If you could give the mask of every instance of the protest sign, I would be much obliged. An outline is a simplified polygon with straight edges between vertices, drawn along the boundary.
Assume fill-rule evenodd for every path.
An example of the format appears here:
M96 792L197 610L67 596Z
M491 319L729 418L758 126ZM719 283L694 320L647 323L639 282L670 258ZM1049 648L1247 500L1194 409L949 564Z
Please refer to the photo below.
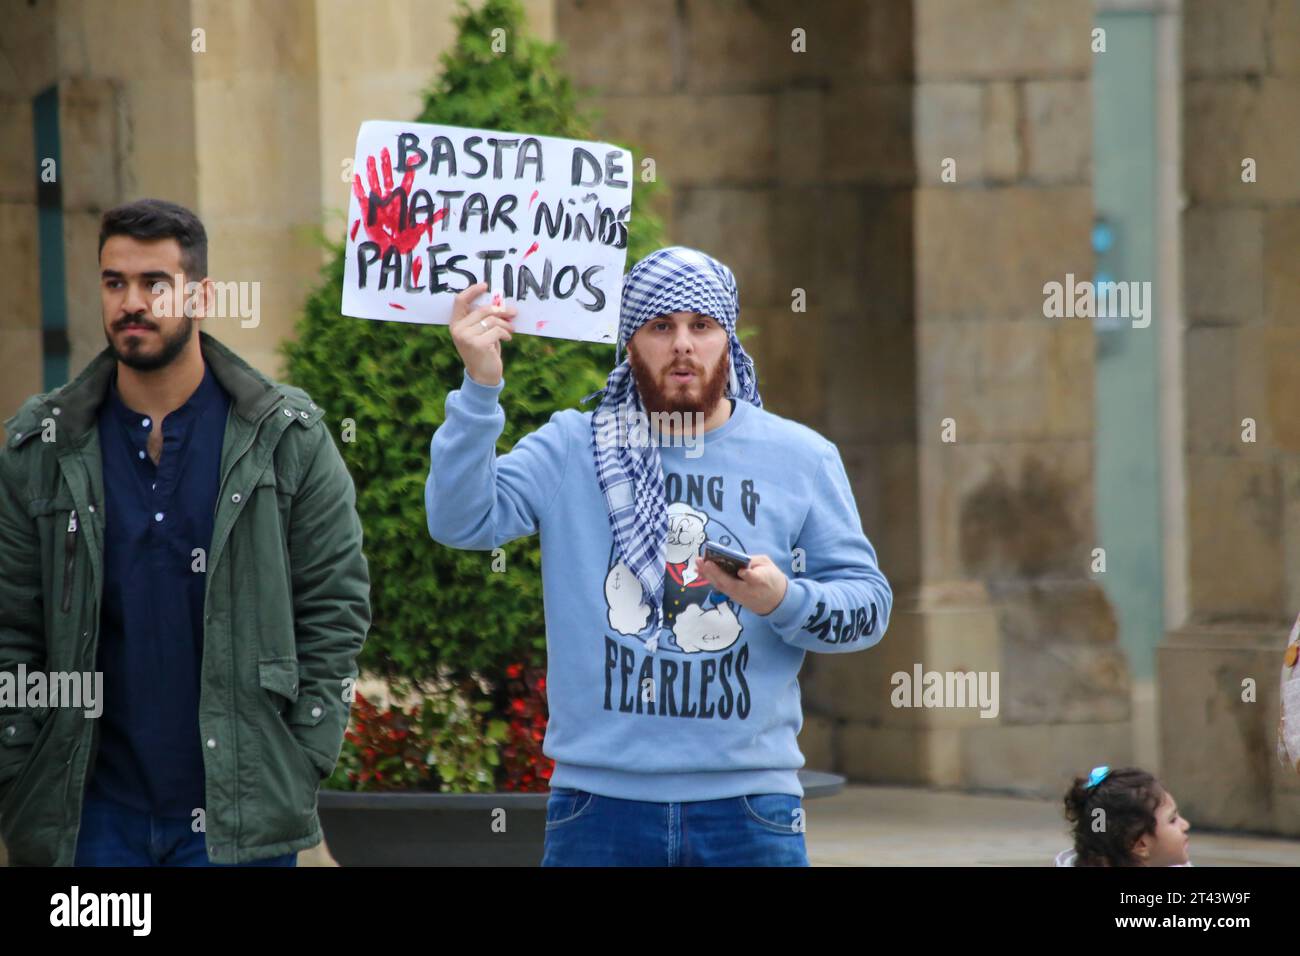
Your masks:
M357 137L341 312L351 317L448 325L455 293L483 280L490 288L480 303L497 294L518 307L515 332L587 341L615 341L631 208L631 152L608 144L442 125L372 121L362 123Z

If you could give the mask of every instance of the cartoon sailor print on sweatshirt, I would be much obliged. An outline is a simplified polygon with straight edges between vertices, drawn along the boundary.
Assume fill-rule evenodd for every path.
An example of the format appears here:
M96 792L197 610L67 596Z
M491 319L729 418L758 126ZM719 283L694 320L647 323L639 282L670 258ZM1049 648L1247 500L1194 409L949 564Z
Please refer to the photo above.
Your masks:
M611 566L605 579L605 593L610 627L623 636L636 637L646 643L648 650L666 649L689 653L724 651L737 642L742 630L737 608L727 596L714 588L695 566L696 559L702 557L705 540L713 540L726 546L743 550L742 546L727 527L703 511L682 501L668 505L668 528L663 606L665 624L668 630L655 635L645 633L651 615L638 580L624 561L617 559L616 549L611 548Z

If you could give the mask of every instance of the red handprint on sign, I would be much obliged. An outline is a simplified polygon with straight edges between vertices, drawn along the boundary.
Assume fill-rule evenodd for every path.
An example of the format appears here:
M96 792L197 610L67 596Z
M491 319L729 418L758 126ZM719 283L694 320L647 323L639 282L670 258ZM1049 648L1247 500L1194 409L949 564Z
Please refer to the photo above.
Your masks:
M401 255L411 251L420 240L421 235L427 232L431 241L433 225L443 218L444 211L439 209L424 223L415 224L410 221L410 196L415 170L409 167L399 188L394 187L390 150L386 147L381 150L383 185L382 191L374 157L367 157L369 193L363 188L359 174L354 174L354 192L361 204L362 222L370 239L380 245L380 256L384 255L390 247L396 247ZM352 235L355 239L357 223L353 224Z

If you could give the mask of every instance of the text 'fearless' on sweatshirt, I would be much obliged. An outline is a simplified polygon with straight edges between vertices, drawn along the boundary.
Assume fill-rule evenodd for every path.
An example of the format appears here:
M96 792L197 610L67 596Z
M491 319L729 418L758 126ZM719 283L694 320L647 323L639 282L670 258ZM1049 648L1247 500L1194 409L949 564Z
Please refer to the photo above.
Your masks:
M547 690L549 718L543 749L557 764L550 784L617 798L669 802L718 799L761 793L804 794L795 772L805 763L796 741L803 722L797 676L806 651L836 653L862 650L880 641L889 619L893 595L864 533L836 446L810 429L739 400L724 425L696 436L697 447L660 446L669 523L663 629L655 635L639 582L616 554L604 497L596 480L590 412L562 410L500 458L494 449L506 421L498 398L506 382L484 387L465 374L462 387L447 396L445 421L433 437L425 496L429 532L440 544L487 551L522 536L540 532L548 657ZM782 603L765 617L743 608L715 589L690 566L707 539L753 555L766 553L790 580Z

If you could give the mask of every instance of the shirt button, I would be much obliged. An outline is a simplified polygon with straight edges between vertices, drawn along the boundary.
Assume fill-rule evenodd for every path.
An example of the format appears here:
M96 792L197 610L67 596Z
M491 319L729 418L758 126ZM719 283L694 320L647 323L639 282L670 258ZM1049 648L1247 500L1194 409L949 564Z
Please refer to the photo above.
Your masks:
M292 411L288 408L283 408L283 414L287 417L292 417Z
M234 493L231 499L233 503L239 503L241 499L241 495L238 493Z
M151 424L151 420L147 417L142 420L141 425L145 428L149 428Z
M55 416L61 415L61 408L57 407L53 407L52 411Z
M6 734L11 737L16 735L16 727L10 725L6 730Z
M138 456L140 459L144 459L146 453L142 450L138 452Z
M313 707L311 711L312 718L318 718L322 716L323 712L322 708L318 707Z
M96 510L95 505L93 505L93 504L89 506L89 512L93 514Z
M158 511L154 517L156 522L161 522L164 518L164 513Z
M300 411L300 415L303 419L307 419L310 417L308 412L304 411Z
M215 749L217 745L215 739L209 738L206 743L207 747L210 749Z

